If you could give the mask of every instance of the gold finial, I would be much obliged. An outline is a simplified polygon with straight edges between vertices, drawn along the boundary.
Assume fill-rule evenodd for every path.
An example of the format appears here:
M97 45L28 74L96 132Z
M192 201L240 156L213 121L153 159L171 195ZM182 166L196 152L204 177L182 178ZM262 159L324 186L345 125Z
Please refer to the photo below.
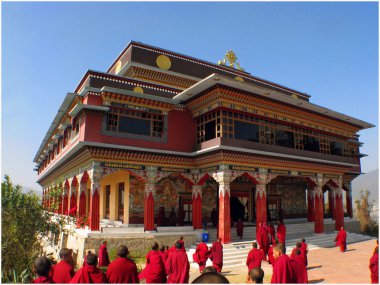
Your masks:
M218 61L218 65L226 65L226 61L228 60L229 62L229 66L233 68L235 68L235 63L237 67L237 69L244 71L243 67L242 69L240 65L240 64L236 62L237 58L236 54L231 50L228 50L226 54L224 59Z

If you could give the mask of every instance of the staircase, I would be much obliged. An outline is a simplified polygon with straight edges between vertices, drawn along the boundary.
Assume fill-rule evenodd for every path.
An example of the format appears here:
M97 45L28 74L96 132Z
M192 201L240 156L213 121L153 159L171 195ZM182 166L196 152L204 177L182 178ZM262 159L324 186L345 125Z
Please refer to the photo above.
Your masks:
M299 224L287 224L286 251L289 255L299 240L305 238L308 245L309 251L321 248L330 248L335 246L334 240L336 236L337 232L321 234L313 234L314 224L312 223L305 223ZM242 242L236 234L236 228L231 228L231 238L232 242L229 244L225 244L223 250L223 268L227 268L239 266L246 266L246 260L248 253L252 248L252 241L256 239L256 227L252 226L248 226L244 228L244 237ZM350 244L364 241L374 239L373 237L355 233L347 232L347 244ZM187 252L190 263L194 268L198 268L197 264L193 262L192 256L195 251L196 246L193 244ZM212 241L216 240L216 231L209 231L210 239L210 242L206 244L211 248ZM209 259L207 262L207 266L212 265L212 263ZM263 263L264 267L267 263Z

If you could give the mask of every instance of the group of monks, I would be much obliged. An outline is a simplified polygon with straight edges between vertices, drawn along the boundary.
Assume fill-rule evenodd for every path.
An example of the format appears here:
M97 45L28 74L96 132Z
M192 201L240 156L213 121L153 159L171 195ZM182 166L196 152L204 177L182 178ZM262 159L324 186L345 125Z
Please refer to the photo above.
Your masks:
M223 263L223 246L219 237L215 242L213 242L211 247L209 249L206 243L202 240L197 246L194 255L193 253L193 258L194 262L198 263L199 267L199 271L202 273L206 265L207 260L210 259L212 262L214 269L215 267L216 272L220 272L222 271Z
M75 274L73 266L72 250L63 247L59 254L61 261L52 267L47 257L38 257L35 262L35 270L38 276L32 283L140 283L144 278L147 283L188 283L190 266L186 252L183 236L170 248L153 243L149 252L146 256L146 266L139 275L135 262L128 258L129 250L124 244L117 248L117 257L114 261L110 262L107 249L107 241L103 242L99 249L98 256L89 251L85 257L83 265ZM261 265L263 261L270 263L273 268L271 283L308 283L307 267L308 263L308 246L304 238L298 243L288 257L285 246L286 230L285 224L281 220L277 228L277 236L273 225L259 224L257 235L257 240L252 243L252 250L248 253L246 264L248 268L247 283L262 283L264 275ZM200 276L192 282L201 284L203 279L210 283L214 279L221 283L228 280L219 274L222 270L223 264L223 246L219 237L210 248L203 241L197 245L193 259L199 266L199 271L205 276ZM378 284L378 241L370 261L371 283ZM341 252L345 252L347 234L342 226L335 240ZM209 258L212 262L212 267L206 267L206 263ZM107 267L106 273L97 267Z

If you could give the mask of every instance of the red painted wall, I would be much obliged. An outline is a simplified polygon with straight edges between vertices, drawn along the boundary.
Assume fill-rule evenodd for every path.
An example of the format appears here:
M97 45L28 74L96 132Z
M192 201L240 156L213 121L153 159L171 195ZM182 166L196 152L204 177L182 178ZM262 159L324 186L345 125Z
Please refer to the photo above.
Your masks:
M168 128L167 143L154 142L110 136L102 135L101 133L103 114L101 113L88 113L85 115L84 136L84 141L112 144L133 146L137 147L157 149L187 152L191 152L195 149L196 137L196 123L191 116L190 112L186 109L182 111L178 110L173 110L168 113Z

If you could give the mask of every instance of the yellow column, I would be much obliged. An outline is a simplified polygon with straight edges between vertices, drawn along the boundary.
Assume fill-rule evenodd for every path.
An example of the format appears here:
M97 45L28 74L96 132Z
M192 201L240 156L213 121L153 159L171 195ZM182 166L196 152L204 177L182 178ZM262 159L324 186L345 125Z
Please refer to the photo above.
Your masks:
M118 192L118 183L110 183L111 190L110 191L110 220L116 221L117 219L117 214L118 198L117 200Z
M105 218L105 199L106 187L101 181L100 183L100 193L99 200L100 198L99 205L99 209L100 217L101 219Z

